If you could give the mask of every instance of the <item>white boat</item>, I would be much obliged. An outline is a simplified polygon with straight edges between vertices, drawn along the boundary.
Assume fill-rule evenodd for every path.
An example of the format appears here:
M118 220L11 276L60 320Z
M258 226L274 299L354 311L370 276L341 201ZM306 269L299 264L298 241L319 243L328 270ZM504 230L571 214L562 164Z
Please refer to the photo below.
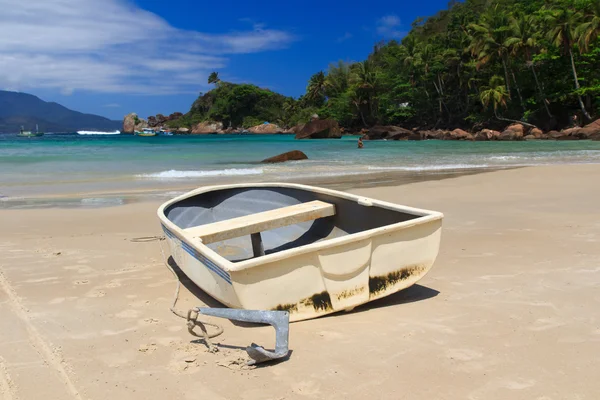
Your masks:
M98 131L90 131L82 130L76 132L80 135L117 135L121 133L119 130L114 131L110 132Z
M143 131L134 131L135 135L140 136L148 137L157 135L156 131L150 128L145 128L141 130Z
M157 211L174 261L194 283L219 302L233 308L290 311L290 321L304 320L344 310L350 310L359 305L386 296L413 285L430 270L438 254L443 214L438 212L412 208L332 190L295 184L279 183L229 185L200 188L166 202Z

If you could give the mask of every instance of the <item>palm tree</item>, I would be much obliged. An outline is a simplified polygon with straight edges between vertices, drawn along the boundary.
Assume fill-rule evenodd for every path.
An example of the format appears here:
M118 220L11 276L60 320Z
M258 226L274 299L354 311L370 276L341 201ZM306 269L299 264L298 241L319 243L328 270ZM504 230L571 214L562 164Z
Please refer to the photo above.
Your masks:
M220 83L220 79L217 72L212 71L208 78L208 84L214 84L218 85Z
M532 71L538 92L540 96L540 100L544 105L546 111L549 117L553 118L547 103L546 98L540 85L534 63L532 59L532 53L536 51L538 47L538 21L536 16L532 15L521 15L511 18L511 25L510 25L512 36L507 39L504 44L511 52L514 56L521 54L524 56L527 65Z
M369 59L352 65L350 79L350 83L354 86L355 91L362 100L363 104L366 104L371 118L376 119L377 109L376 98L376 94L379 82L379 78L373 64ZM364 117L362 117L364 122Z
M350 74L350 69L349 64L345 62L340 60L337 64L331 64L328 69L327 75L325 79L325 94L329 97L333 97L338 96L345 92L349 88Z
M527 126L534 127L536 126L521 121L509 119L499 116L498 111L499 108L507 108L507 102L510 98L503 78L495 74L490 80L489 85L481 88L480 95L480 102L487 108L491 103L493 107L495 117L501 121L516 122Z
M503 12L498 10L498 4L495 7L491 8L482 16L479 24L472 23L468 25L471 36L471 42L468 48L472 55L478 58L478 68L492 62L497 58L501 61L503 66L507 91L510 99L510 93L509 74L507 65L508 59L508 50L504 44L508 36L506 27L508 26L508 16Z
M576 43L577 33L577 29L583 16L581 12L572 7L565 6L564 8L551 10L544 18L548 28L547 35L549 40L557 47L562 48L563 52L568 53L570 57L573 76L574 78L577 98L582 112L587 119L591 121L591 115L587 112L580 93L580 86L577 75L573 53L573 48Z
M583 22L577 27L576 32L579 39L578 43L579 47L582 52L588 52L590 43L594 42L600 35L600 2L596 1L591 4L588 10L585 11L583 18Z
M316 104L324 102L325 94L325 81L326 77L322 70L310 77L306 92L306 96L307 100L311 101Z

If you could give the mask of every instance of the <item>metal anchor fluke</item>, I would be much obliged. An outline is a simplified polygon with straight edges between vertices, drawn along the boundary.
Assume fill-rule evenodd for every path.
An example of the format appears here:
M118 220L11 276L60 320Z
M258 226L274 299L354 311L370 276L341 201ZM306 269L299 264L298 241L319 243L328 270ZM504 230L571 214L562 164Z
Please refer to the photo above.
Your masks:
M246 350L251 359L247 364L252 365L264 362L285 358L289 352L288 344L289 338L289 313L285 311L248 310L224 308L197 308L198 313L205 315L223 318L236 321L268 324L274 327L276 334L276 338L275 351L269 351L254 343L247 347Z

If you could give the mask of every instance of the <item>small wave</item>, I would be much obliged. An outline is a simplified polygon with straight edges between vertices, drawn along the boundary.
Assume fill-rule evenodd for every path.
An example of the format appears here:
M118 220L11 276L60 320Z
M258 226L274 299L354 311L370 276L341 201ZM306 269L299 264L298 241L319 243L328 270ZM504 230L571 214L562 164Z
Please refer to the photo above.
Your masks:
M116 135L122 133L118 130L110 132L94 131L78 131L76 132L80 135Z
M194 171L170 170L156 173L135 175L139 178L152 179L171 179L194 178L225 176L257 175L263 174L263 169L259 168L249 168L247 169L232 169L216 170Z
M528 157L512 156L492 156L488 158L489 160L500 161L505 161L516 160L526 158Z
M487 164L443 164L441 165L419 166L410 166L388 167L369 166L368 168L369 170L390 171L435 171L449 170L468 169L473 169L488 168L493 167Z

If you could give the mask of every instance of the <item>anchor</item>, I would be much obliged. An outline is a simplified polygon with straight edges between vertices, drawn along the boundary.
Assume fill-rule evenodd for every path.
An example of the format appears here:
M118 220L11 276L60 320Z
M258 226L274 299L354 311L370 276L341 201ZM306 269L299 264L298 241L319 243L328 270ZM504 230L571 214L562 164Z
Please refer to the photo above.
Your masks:
M246 351L252 360L247 361L247 365L251 365L285 358L289 352L288 344L289 338L289 312L285 311L250 310L223 308L207 308L203 307L194 309L200 314L233 320L237 321L268 324L274 327L276 334L275 352L269 351L254 343L246 347Z

